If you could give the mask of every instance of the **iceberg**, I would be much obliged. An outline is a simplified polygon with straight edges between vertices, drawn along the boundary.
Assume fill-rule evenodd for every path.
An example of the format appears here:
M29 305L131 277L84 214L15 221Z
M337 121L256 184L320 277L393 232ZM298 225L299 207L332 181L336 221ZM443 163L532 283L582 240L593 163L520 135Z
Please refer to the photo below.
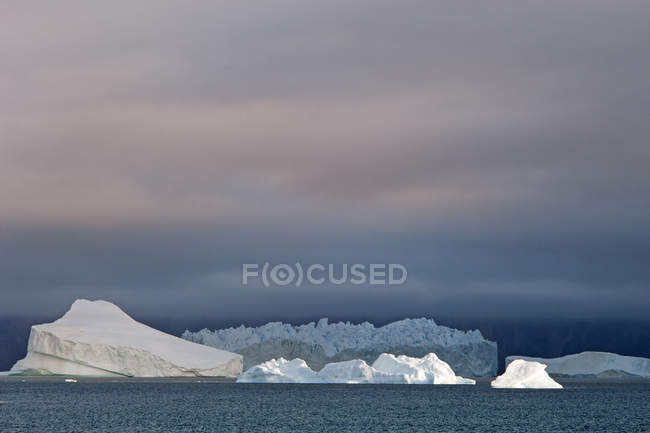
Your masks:
M458 374L471 377L495 377L497 370L497 344L484 338L479 330L463 331L439 325L434 320L425 318L400 320L377 328L371 323L352 324L348 322L330 323L325 317L316 323L294 326L280 322L272 322L259 327L239 327L211 331L206 329L196 332L185 331L181 338L244 355L244 370L272 359L282 358L289 359L299 358L305 360L312 370L320 370L328 363L358 359L371 363L382 353L391 353L420 358L433 351L442 360L448 363Z
M296 359L289 361L283 358L270 360L248 369L237 379L237 383L335 383L358 384L474 384L474 380L456 376L450 366L432 353L420 358L414 358L402 355L398 356L384 353L370 366L363 360L351 360L326 364L319 372L313 371L303 359Z
M32 326L29 338L27 356L15 364L9 372L14 375L120 376L125 377L223 376L236 376L242 372L243 360L241 355L190 342L149 327L134 320L114 304L104 301L76 300L64 316L52 323Z
M580 353L568 355L556 358L539 358L518 356L516 357L510 356L506 358L506 364L512 362L515 358L544 363L548 366L547 373L568 376L624 377L627 376L634 376L650 378L650 359L646 358L619 355L614 353L602 352L594 352L588 351Z
M301 359L296 359L289 361L283 358L278 359L273 359L251 368L242 374L237 379L237 383L323 383L321 377L315 372Z
M456 376L452 368L445 362L439 359L435 353L430 353L421 358L415 358L404 355L397 356L385 353L379 356L372 366L377 370L381 372L393 374L404 374L407 383L416 384L475 384L474 380Z
M543 389L563 389L562 385L553 380L545 371L546 365L538 362L528 361L520 359L515 359L507 367L504 373L491 382L492 388L520 388Z

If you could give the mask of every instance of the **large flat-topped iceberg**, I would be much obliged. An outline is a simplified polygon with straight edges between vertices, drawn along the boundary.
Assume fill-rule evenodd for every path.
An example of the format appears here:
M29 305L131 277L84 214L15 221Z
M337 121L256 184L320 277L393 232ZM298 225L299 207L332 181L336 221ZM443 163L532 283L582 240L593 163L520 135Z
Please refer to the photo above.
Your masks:
M650 378L650 359L646 358L626 356L605 352L588 352L577 353L556 358L540 358L516 356L517 357L510 356L506 358L506 364L516 359L523 359L531 361L536 361L548 365L546 371L551 374L571 376L592 376L607 377L636 376Z
M457 376L448 364L438 358L433 352L421 358L414 358L402 355L383 354L370 366L363 360L352 360L326 364L319 372L313 371L302 358L288 361L283 358L270 360L248 369L236 381L240 383L336 383L359 384L367 383L392 384L475 384L474 380Z
M241 355L190 342L162 332L137 322L112 303L104 301L77 300L64 316L52 323L32 326L29 339L27 356L15 364L9 373L28 375L75 375L98 376L157 377L192 376L236 376L242 372L243 360Z
M512 361L507 367L504 373L491 382L492 388L519 388L542 389L563 389L562 385L553 380L545 371L546 365L536 362L518 359Z
M495 376L497 369L497 347L495 342L485 340L479 330L463 331L439 325L432 319L403 319L377 328L371 323L352 324L348 322L329 323L327 319L296 326L280 322L272 322L259 327L240 327L210 331L206 329L196 332L186 331L182 337L188 340L244 355L244 368L246 369L271 359L283 358L288 359L300 358L305 360L312 369L319 370L327 363L357 359L363 359L370 364L383 352L421 357L433 351L459 374L472 377Z

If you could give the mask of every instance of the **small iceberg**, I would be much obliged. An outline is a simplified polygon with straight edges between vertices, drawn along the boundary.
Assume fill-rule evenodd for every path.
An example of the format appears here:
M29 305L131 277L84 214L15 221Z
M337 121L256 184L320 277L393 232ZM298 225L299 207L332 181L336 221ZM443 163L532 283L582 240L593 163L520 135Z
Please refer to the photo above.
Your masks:
M361 359L326 364L319 372L313 371L303 359L288 361L283 358L273 359L250 368L236 379L238 383L312 383L381 384L475 384L474 380L456 376L451 367L432 353L420 358L415 358L402 355L397 356L383 352L371 366Z
M238 377L237 382L242 383L323 383L321 377L308 366L304 360L298 358L290 361L283 358L273 359L252 367Z
M71 378L66 378L64 381L64 382L69 383L77 383L77 379Z
M506 371L490 383L493 388L518 388L541 389L563 389L562 385L552 379L545 370L547 365L537 362L518 359L508 363Z

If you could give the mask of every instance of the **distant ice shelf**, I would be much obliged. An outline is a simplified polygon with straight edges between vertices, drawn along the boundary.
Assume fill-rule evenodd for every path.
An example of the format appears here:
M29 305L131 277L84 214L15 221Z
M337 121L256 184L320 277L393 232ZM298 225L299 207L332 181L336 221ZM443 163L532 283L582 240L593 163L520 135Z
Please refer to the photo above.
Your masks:
M538 362L528 361L520 359L515 359L507 367L504 373L491 382L492 388L517 388L540 389L563 389L562 385L553 380L545 371L546 365Z
M619 355L614 353L586 351L581 353L568 355L556 358L540 358L520 356L508 356L506 359L506 365L517 359L522 359L530 361L535 361L548 365L546 371L551 374L570 376L620 377L631 376L650 378L650 359L646 358Z
M287 360L283 358L273 359L252 367L239 376L237 383L334 383L357 384L432 384L436 385L449 384L453 385L462 384L475 384L474 380L457 376L449 365L437 357L433 352L421 358L415 358L402 355L398 356L382 353L371 366L363 360L358 359L326 364L319 372L313 371L304 360L300 359Z
M182 338L217 348L243 354L245 369L272 359L303 359L311 369L319 370L329 363L358 359L363 360L367 363L373 362L382 352L422 357L433 351L442 360L448 363L458 374L471 377L494 377L497 370L497 343L485 339L478 330L464 331L439 325L432 319L420 318L401 320L379 327L367 322L355 325L348 322L329 323L327 319L296 326L280 322L272 322L259 327L239 327L211 331L206 329L196 332L184 331Z
M243 366L242 356L237 354L190 342L162 332L137 322L112 303L104 301L76 300L64 316L52 323L32 326L29 338L27 356L16 363L9 373L13 375L119 376L138 377L207 376L235 376L241 373Z

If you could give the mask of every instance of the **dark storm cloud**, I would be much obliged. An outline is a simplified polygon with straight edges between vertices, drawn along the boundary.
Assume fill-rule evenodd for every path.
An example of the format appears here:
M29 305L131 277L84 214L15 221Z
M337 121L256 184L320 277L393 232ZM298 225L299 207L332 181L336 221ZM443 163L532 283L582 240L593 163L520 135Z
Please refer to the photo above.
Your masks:
M113 298L146 310L154 298L167 310L214 311L213 299L229 306L215 312L246 317L291 315L297 301L302 313L361 315L366 307L384 316L425 314L444 305L467 314L545 314L555 302L554 314L642 314L649 303L650 203L650 59L647 55L649 6L645 1L472 2L390 1L303 2L286 1L102 4L67 1L48 4L5 2L0 7L0 282L4 300L0 311L58 308L76 296ZM401 262L409 266L409 283L395 292L324 288L267 294L242 290L238 282L241 263L266 261Z

